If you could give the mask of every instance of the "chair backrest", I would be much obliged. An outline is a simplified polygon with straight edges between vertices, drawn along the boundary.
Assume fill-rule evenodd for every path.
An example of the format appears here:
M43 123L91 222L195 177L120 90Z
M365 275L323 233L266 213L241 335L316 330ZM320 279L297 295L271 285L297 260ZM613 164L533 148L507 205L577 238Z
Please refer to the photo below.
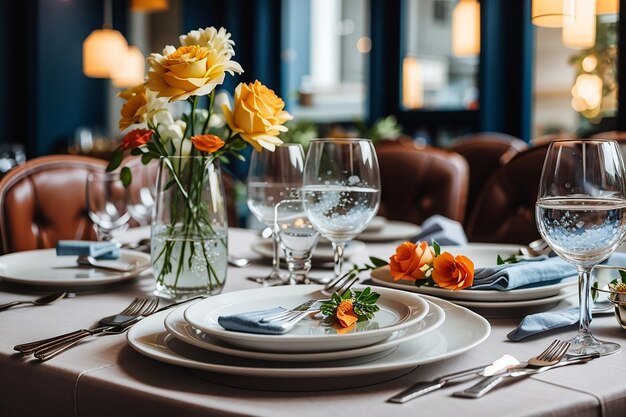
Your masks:
M469 184L466 213L467 220L473 209L478 195L487 181L499 168L505 164L521 151L527 149L528 145L523 141L513 136L500 133L479 133L461 137L455 140L452 144L449 149L462 155L467 161L469 165Z
M393 144L388 143L376 148L380 169L382 194L379 214L393 220L399 220L419 224L425 219L435 214L440 214L449 218L462 222L465 210L468 182L468 165L464 158L455 153L430 147L408 146L404 143Z
M535 206L542 169L548 145L543 145L530 148L517 154L513 159L499 169L488 181L478 197L474 208L467 223L466 230L469 242L486 242L526 244L540 237L535 220Z
M57 241L63 239L76 239L95 240L96 237L86 210L85 187L87 177L90 172L103 171L106 166L106 161L84 156L54 155L32 159L8 173L0 182L0 232L3 253L54 247Z

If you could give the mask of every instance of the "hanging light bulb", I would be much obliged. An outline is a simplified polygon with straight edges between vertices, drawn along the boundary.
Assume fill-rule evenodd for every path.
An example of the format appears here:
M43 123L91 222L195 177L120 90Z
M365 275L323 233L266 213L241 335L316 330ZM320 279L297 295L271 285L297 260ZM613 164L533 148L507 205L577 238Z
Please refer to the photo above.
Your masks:
M131 5L131 11L136 12L155 12L167 10L169 6L168 0L132 0Z
M575 0L532 0L532 5L531 20L534 25L538 26L555 28L556 27L562 27L574 23L575 17Z
M103 29L93 30L83 43L83 71L86 76L96 78L109 78L113 69L117 66L126 53L128 46L127 41L121 33L112 29L111 20L111 5L110 0L105 0L104 7L104 20Z
M596 11L596 15L609 14L619 14L619 0L597 0Z
M412 56L407 56L403 59L402 84L402 100L403 106L407 109L418 109L423 107L424 103L424 82L422 65L416 57Z
M596 33L596 17L595 13L596 7L595 0L576 0L576 15L574 24L563 27L562 36L562 42L567 47L577 49L584 49L591 48L595 45Z
M129 46L121 62L113 69L112 76L112 84L116 87L126 88L138 85L144 82L145 68L145 60L143 55L139 49L135 46Z
M452 51L455 56L477 56L480 52L480 6L477 0L460 0L455 7L452 13Z

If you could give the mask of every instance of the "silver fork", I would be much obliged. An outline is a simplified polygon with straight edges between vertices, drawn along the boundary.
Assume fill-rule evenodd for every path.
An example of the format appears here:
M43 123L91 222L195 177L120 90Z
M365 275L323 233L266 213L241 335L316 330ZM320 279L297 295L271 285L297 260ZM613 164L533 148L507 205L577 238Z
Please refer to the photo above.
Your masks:
M316 303L326 301L317 299L310 299L296 307L276 314L265 317L259 321L262 323L270 323L279 324L283 331L287 331L305 317L317 309L311 309ZM342 297L358 280L358 273L351 271L335 279L326 284L321 293L327 296L330 296L335 293Z
M53 337L32 342L16 345L13 349L23 354L31 354L37 350L50 346L64 340L73 338L98 328L98 327L91 329L82 329ZM124 324L120 321L114 322L114 317L119 316L123 316L130 320L136 317L141 311L149 300L154 299L154 297L150 297L146 298L136 298L123 310L117 315L105 317L100 320L99 324L106 326Z
M563 359L570 345L569 342L561 341L557 339L552 342L543 352L536 356L529 359L526 364L523 364L509 368L506 373L488 377L466 390L454 393L455 396L471 398L478 398L483 396L497 386L509 376L523 370L528 370L539 369L557 364ZM524 375L523 371L519 376Z
M100 334L117 334L122 333L129 328L129 324L131 324L143 317L147 316L155 312L158 306L159 299L155 297L144 303L143 302L139 312L136 313L133 319L123 324L111 326L102 326L95 329L88 330L72 338L61 341L37 350L34 352L34 356L38 359L42 361L48 360L74 346L82 340L88 337Z

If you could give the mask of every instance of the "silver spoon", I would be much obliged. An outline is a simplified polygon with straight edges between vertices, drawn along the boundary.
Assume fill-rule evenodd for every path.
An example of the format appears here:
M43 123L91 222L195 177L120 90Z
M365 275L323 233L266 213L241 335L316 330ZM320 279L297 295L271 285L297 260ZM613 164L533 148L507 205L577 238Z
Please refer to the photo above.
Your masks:
M49 294L34 300L25 300L15 301L0 305L0 311L7 309L11 307L23 304L32 304L38 306L47 305L52 304L66 296L66 292L55 293Z

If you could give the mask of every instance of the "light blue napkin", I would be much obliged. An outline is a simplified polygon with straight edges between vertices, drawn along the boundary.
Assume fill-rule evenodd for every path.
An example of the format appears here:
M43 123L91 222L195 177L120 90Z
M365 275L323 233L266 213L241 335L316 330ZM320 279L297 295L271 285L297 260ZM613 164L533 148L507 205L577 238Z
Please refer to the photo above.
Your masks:
M475 273L474 282L471 288L473 290L509 290L523 287L527 288L532 286L547 285L558 282L565 278L578 275L575 267L558 257L551 257L543 256L520 262L513 264L506 264L483 268L477 268Z
M120 245L115 242L100 242L92 241L70 240L61 240L57 242L56 249L56 256L75 256L84 255L93 257L100 260L108 259L110 260L119 258L120 254Z
M458 246L467 244L467 239L462 226L459 222L450 219L440 215L434 215L423 221L421 225L422 231L411 240L416 241L425 241L430 244L434 239L439 245L446 246Z
M510 332L506 337L513 341L519 341L532 335L559 328L578 324L579 318L579 311L578 307L572 307L563 310L551 311L538 313L526 316L520 323L517 328Z
M286 311L286 309L282 307L277 307L271 309L261 310L218 317L218 323L225 329L239 332L265 334L284 334L287 330L275 322L262 323L261 320L266 317Z

